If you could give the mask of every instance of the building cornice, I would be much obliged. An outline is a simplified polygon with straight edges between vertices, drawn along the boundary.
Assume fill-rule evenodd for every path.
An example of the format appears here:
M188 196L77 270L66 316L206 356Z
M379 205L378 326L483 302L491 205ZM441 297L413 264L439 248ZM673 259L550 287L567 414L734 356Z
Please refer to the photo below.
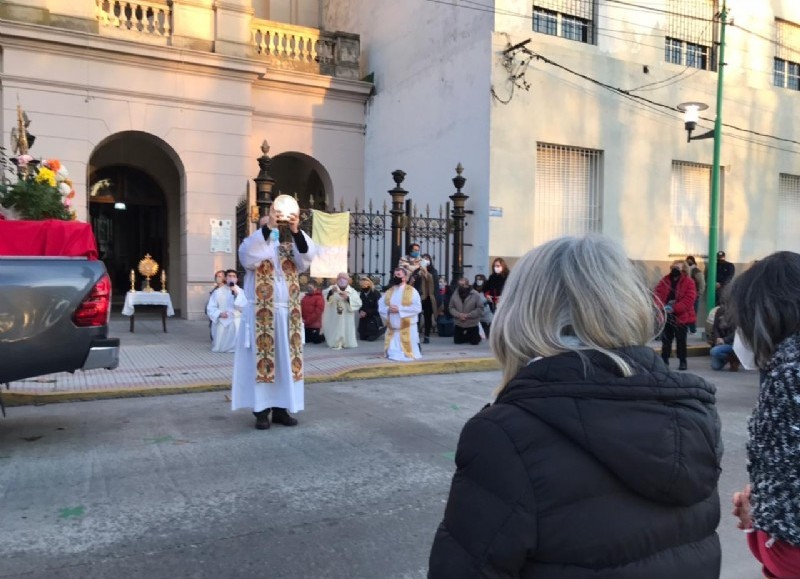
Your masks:
M269 112L257 110L253 112L253 119L275 120L289 123L342 130L363 134L366 130L366 125L362 123L357 123L318 118L314 118L294 115L289 115L273 112Z
M163 63L169 62L187 67L204 68L218 75L221 70L229 71L239 78L243 75L257 77L264 73L264 65L248 59L167 46L161 46L84 32L6 20L0 20L0 37L4 46L11 46L29 50L32 44L36 46L37 51L69 55L81 58L93 56L106 62L111 58L128 63L134 62L139 66L145 65L155 68L163 68Z
M30 51L32 45L40 52L105 62L111 60L124 64L161 71L170 70L254 83L256 88L265 88L293 94L300 94L351 102L366 102L374 88L371 83L297 71L290 71L274 68L256 59L236 57L182 48L149 44L96 34L0 19L0 38L4 47Z
M372 93L373 87L371 83L294 71L288 71L267 67L265 74L256 81L255 88L260 88L310 96L329 98L351 102L366 102Z
M203 100L187 97L174 96L164 93L124 90L52 80L40 77L34 77L0 74L0 80L6 89L21 88L35 88L39 90L48 89L52 92L58 92L82 96L88 101L100 96L129 101L131 100L154 101L161 103L170 104L177 108L184 108L190 107L211 109L217 112L221 110L227 114L238 114L242 116L251 116L254 108L250 105L237 105L228 101L224 102Z

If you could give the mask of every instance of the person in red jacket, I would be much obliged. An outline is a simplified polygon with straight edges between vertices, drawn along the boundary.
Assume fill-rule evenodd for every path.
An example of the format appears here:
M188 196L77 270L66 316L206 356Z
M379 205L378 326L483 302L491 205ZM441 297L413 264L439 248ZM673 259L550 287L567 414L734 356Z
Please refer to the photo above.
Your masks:
M305 342L317 344L322 343L325 339L321 332L322 316L325 306L325 300L320 289L313 283L309 283L307 294L301 299L301 309L303 321L305 329Z
M679 370L687 370L687 333L689 325L696 323L696 315L694 311L694 304L697 294L695 283L688 274L688 267L684 261L676 260L671 264L669 273L660 280L655 289L656 298L664 308L666 316L664 329L661 335L662 345L661 357L668 367L672 349L672 341L676 339L677 347L677 356L679 360Z

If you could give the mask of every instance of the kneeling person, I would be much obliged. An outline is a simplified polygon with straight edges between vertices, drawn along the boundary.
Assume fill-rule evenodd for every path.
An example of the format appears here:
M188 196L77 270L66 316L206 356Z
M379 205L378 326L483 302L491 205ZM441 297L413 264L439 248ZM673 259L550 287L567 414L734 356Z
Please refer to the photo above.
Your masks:
M380 315L386 322L385 354L387 358L397 361L409 361L421 358L421 353L419 347L419 335L417 325L418 317L422 310L420 296L414 287L406 283L408 274L405 269L399 267L393 272L392 285L378 302Z
M451 297L449 305L450 312L455 321L454 344L468 343L476 345L482 342L478 326L483 313L484 301L481 295L469 285L469 281L465 278L459 278L457 291Z

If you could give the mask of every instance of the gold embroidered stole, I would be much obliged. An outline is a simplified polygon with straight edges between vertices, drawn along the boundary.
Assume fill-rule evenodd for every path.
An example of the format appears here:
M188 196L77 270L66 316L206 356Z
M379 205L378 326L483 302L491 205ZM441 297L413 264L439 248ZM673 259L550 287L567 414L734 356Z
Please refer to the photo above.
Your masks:
M411 335L412 317L401 317L400 338L401 348L404 354L408 358L413 358L413 350L411 342ZM413 296L414 288L410 285L406 283L401 300L401 306L408 307L413 304ZM396 330L391 327L391 324L387 324L387 328L385 336L384 352L387 353L391 341ZM385 293L384 300L387 307L391 306L391 300L396 288L391 288Z
M255 335L256 357L256 382L261 383L275 383L275 348L274 265L272 259L265 259L255 271ZM285 277L289 295L289 341L288 346L293 381L303 380L303 355L302 318L300 304L300 288L297 267L293 259L292 244L279 244L278 249L279 263Z

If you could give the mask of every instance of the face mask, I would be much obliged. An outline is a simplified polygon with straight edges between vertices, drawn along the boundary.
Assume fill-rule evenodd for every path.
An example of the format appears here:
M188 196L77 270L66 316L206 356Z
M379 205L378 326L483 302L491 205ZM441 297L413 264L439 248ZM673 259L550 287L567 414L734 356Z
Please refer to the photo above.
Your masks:
M681 275L681 271L678 269L671 269L670 273L670 277L673 279L677 279Z
M443 282L439 284L439 289L442 290L446 288L447 286L447 284Z
M754 354L744 342L741 337L739 330L738 329L735 333L733 345L733 350L743 367L748 370L752 370L756 368L756 365L754 359Z
M337 283L338 287L342 289L346 288L348 284L347 281L343 280L339 280Z
M270 239L275 242L279 241L279 232L277 228L270 230Z
M402 284L404 280L402 279L404 278L396 276L392 278L392 284L394 285L398 285Z
M484 281L480 279L479 279L475 281L475 285L478 287L482 287Z
M429 265L429 261L425 259L422 259L420 262L420 266L422 267L426 267Z
M464 298L469 295L470 291L470 288L461 286L459 288L459 295L463 298Z
M500 267L499 265L494 267L494 272L497 274L501 274L503 269L501 265Z
M414 258L418 258L420 256L420 252L418 251L412 251L410 254L410 256Z

